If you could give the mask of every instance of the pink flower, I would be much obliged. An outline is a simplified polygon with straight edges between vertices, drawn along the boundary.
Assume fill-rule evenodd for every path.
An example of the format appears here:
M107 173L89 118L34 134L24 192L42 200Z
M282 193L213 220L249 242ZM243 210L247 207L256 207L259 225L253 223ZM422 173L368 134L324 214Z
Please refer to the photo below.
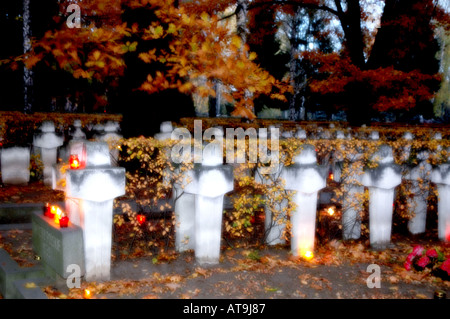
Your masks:
M412 263L413 259L417 256L412 253L411 253L407 256L406 260L407 262Z
M417 265L420 267L424 268L430 263L430 259L426 256L421 257L417 262Z
M438 254L436 250L434 249L429 249L428 251L427 249L426 256L427 256L431 258L437 258L438 256Z
M448 273L449 276L450 274L450 259L448 259L442 263L440 268Z
M409 271L410 270L411 270L412 263L410 261L406 261L404 264L405 269Z
M417 245L413 248L412 255L413 253L415 257L416 256L421 255L424 249L422 246L418 245Z

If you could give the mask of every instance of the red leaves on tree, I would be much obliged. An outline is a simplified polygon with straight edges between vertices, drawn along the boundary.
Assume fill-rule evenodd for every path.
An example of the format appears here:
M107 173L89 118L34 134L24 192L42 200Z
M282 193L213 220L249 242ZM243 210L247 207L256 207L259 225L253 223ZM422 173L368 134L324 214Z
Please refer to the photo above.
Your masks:
M319 66L320 79L315 79L310 82L310 89L314 92L324 94L332 94L341 93L345 91L347 85L352 82L362 82L366 83L370 86L372 91L379 98L371 105L375 110L382 111L404 109L408 110L414 108L418 102L429 100L433 96L434 92L426 85L428 81L439 80L439 75L429 75L416 70L409 72L405 72L397 70L392 67L380 68L373 70L362 70L351 63L349 58L342 57L336 53L329 54L325 55L317 52L306 52L302 56L309 60L314 64Z

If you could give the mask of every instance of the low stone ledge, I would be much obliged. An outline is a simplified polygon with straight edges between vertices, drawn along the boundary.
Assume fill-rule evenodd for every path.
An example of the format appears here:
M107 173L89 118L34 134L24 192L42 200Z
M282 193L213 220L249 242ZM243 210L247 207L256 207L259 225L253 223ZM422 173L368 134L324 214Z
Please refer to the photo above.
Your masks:
M26 268L21 268L12 258L5 250L0 248L0 292L5 299L15 298L16 293L15 282L19 280L24 280L30 278L40 278L45 276L45 272L43 268L39 266L30 267Z
M14 292L13 299L48 299L47 295L43 292L42 287L46 286L46 285L50 284L50 280L46 278L31 278L27 279L23 279L14 281Z

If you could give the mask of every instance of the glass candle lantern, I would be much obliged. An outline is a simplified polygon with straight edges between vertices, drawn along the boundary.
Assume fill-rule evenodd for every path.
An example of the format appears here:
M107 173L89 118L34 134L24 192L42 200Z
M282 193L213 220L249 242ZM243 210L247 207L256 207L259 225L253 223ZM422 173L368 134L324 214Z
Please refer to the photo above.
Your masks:
M62 213L60 218L59 219L59 224L61 228L65 228L68 227L69 220L68 216L64 213Z
M139 224L142 225L144 224L146 220L146 216L142 214L138 214L136 217Z
M71 169L79 169L81 164L80 163L80 159L79 161L78 155L71 154L69 160L69 165Z

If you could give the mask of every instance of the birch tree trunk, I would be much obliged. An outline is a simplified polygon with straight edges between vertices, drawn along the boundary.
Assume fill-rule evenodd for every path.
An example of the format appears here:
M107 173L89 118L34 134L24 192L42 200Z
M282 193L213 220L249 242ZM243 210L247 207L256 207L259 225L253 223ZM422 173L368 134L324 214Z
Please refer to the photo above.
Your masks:
M31 40L30 17L30 0L23 0L23 49L24 55L31 50ZM24 110L23 108L24 113L32 113L32 100L33 78L33 74L32 70L24 66L24 73L23 77L24 83Z
M249 36L248 19L248 0L238 0L237 2L238 6L236 10L236 14L237 18L236 21L237 33L240 37L242 41L242 47L244 47L247 42L248 34ZM249 101L253 99L253 94L249 90L245 89L244 95L245 101ZM253 106L249 106L247 102L246 107L253 111Z
M297 63L298 47L297 43L298 35L297 29L298 25L298 21L299 11L302 9L298 7L292 19L292 23L290 33L290 62L289 66L290 74L290 78L291 84L293 88L293 93L290 100L289 105L289 120L296 120L296 111L295 106L298 93L297 83Z
M248 0L238 0L237 3L236 15L237 17L236 21L237 33L241 38L244 45L247 41L247 39L249 32L249 30L247 25L248 15Z
M303 107L304 97L301 99L303 104L297 107L298 96L304 88L306 84L306 75L299 63L298 59L299 47L302 43L306 48L308 44L307 40L308 32L305 35L305 39L301 39L301 34L299 29L303 23L304 15L301 7L298 7L292 18L290 25L290 59L289 68L291 83L293 89L293 93L289 102L289 120L295 120L299 119L304 120L304 115L300 115L300 108Z
M216 117L220 117L221 113L221 84L220 80L216 80L215 83L214 87L215 91L215 112Z
M446 31L444 28L440 28L438 35L440 43L441 48L439 54L440 66L440 70L439 70L442 75L442 80L439 91L437 93L434 100L434 115L441 118L450 115L450 31Z

